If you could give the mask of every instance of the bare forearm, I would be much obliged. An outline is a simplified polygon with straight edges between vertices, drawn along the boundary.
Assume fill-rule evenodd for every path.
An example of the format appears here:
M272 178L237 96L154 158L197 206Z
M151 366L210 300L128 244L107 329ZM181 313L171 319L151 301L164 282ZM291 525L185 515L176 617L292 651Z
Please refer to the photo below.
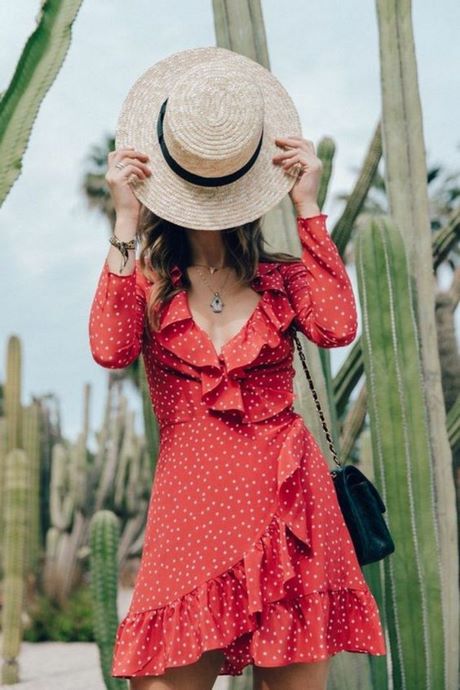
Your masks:
M308 201L301 204L295 204L296 213L297 217L306 218L313 217L320 214L321 211L317 203L313 201Z

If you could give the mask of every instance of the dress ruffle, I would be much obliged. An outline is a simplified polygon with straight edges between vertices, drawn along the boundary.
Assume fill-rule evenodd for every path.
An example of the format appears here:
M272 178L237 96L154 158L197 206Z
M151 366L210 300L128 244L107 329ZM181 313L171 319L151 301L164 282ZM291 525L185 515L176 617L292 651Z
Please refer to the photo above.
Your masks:
M189 307L185 289L178 293L164 306L160 319L159 330L156 335L159 345L200 373L201 385L201 399L208 409L222 413L237 413L242 422L256 422L273 416L292 404L294 397L290 379L281 375L284 370L291 368L290 362L291 348L288 338L284 338L286 355L271 366L269 376L272 380L278 366L280 372L280 380L285 379L286 385L275 390L263 381L264 371L255 376L253 372L248 373L248 368L255 365L263 349L279 348L283 335L296 315L289 300L283 278L276 263L261 262L251 284L254 290L261 293L261 297L252 314L240 330L224 346L219 356L207 334L195 323ZM191 330L199 340L198 348L191 348L189 334ZM181 274L177 265L172 272L173 283L177 285Z
M316 587L307 590L299 565L312 555L309 517L300 476L305 439L302 420L298 418L292 424L280 451L277 481L277 509L260 537L233 567L205 582L168 605L127 615L118 628L112 672L113 677L129 677L137 675L160 675L169 667L181 666L198 660L204 651L222 647L226 656L218 675L241 675L244 667L251 663L264 666L277 666L296 661L316 661L343 650L385 655L385 645L380 629L377 605L364 580L361 588L328 586L326 579ZM283 640L278 634L283 629Z
M136 675L160 675L168 668L193 663L206 651L222 647L226 656L218 675L240 675L246 665L276 666L299 661L309 662L320 660L343 650L385 655L384 639L378 637L380 633L377 607L370 590L344 587L339 589L325 588L314 590L300 596L286 595L284 585L296 575L296 564L303 556L303 548L293 541L285 525L277 514L249 553L230 569L201 585L169 605L128 616L120 623L116 646L116 662L112 671L113 677L130 677ZM261 612L250 610L251 597L265 598ZM284 634L281 642L279 634L281 629Z

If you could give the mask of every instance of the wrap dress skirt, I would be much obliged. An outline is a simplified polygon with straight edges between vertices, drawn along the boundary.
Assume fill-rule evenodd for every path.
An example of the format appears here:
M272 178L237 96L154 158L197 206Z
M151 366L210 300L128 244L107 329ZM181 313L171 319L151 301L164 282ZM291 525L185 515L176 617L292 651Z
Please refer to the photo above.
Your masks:
M343 346L354 341L357 329L357 311L352 287L345 266L327 229L326 214L296 219L302 257L294 262L260 261L251 286L261 297L245 325L218 352L208 334L193 320L185 287L161 304L159 328L146 337L144 327L148 293L152 285L141 272L138 258L133 273L122 276L111 272L105 260L89 314L90 349L95 362L107 368L125 368L142 353L154 412L159 426L159 446L148 509L141 560L128 613L119 624L113 652L112 676L124 678L162 674L166 669L196 662L205 650L224 649L224 660L218 675L241 675L246 665L281 666L294 662L316 662L342 651L384 655L387 650L378 608L361 569L337 499L328 464L312 434L294 407L294 341L288 330L292 322L309 339L324 349ZM171 278L180 289L181 269L174 265Z

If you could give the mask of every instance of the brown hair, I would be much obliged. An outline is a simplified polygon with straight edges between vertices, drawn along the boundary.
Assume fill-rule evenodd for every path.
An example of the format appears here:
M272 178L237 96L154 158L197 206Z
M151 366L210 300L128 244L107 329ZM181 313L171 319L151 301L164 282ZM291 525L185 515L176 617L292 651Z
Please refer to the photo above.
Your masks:
M139 258L140 267L144 276L156 286L150 292L147 306L148 324L153 331L158 327L158 309L161 303L170 299L182 289L191 287L191 283L185 270L191 264L191 253L188 239L183 227L179 226L156 215L141 203L137 233L139 238L141 248ZM268 253L264 248L265 240L262 229L262 216L253 221L234 227L221 229L228 263L234 267L239 281L243 284L247 284L254 278L259 262L287 262L298 261L299 257L283 252ZM180 285L174 285L170 274L175 264L182 270L182 279Z

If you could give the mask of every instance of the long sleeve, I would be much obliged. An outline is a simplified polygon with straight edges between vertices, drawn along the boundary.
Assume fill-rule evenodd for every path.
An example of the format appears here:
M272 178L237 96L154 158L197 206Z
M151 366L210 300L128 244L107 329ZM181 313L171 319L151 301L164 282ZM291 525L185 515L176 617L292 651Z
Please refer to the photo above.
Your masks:
M90 349L94 360L103 367L114 369L127 367L139 356L142 346L144 319L146 303L145 279L141 274L137 258L134 272L123 276L111 272L106 259L100 274L95 294L91 306L88 326Z
M357 331L357 311L352 286L344 264L336 246L329 234L326 225L327 214L321 214L308 218L297 217L297 227L302 249L300 262L280 264L281 270L290 301L296 313L295 321L298 328L305 336L318 345L324 348L343 346L353 341Z

